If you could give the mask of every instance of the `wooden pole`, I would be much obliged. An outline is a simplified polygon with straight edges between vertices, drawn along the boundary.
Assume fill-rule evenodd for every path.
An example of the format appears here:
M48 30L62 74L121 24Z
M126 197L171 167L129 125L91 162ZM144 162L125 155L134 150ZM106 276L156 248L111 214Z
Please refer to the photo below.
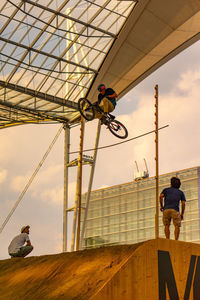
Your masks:
M77 212L80 206L81 189L82 185L82 156L83 144L84 126L84 122L83 118L81 118L80 135L80 141L79 152L78 163L77 174L76 193L75 199L74 214L73 219L72 234L71 247L71 251L74 251L75 245L75 239L77 243L77 237L78 229L80 232L80 229L77 228ZM76 248L77 250L77 245ZM78 238L79 240L79 237ZM79 241L78 242L79 244Z
M80 250L79 249L80 239L80 228L81 210L81 202L82 184L82 160L83 148L83 144L84 126L84 121L83 117L81 117L80 142L79 156L78 161L78 175L79 173L78 182L78 218L77 228L76 241L76 251Z
M69 157L70 139L70 130L67 124L65 124L64 127L64 136L65 134L64 143L64 195L63 214L63 252L66 252L67 250L68 229L68 211L67 213L68 205L68 169Z
M155 223L155 238L158 238L159 236L159 167L158 143L158 85L156 85L155 88L155 154L156 170L156 174L155 178L156 182L156 206Z

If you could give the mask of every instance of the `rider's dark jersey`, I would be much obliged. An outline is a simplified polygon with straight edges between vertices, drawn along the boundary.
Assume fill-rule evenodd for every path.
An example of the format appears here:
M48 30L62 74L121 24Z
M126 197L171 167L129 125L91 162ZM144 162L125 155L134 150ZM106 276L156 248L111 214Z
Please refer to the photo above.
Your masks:
M110 98L109 95L112 95L116 92L111 88L107 88L104 95L101 94L101 92L98 96L98 104L100 104L101 100L105 97L109 100L110 100L114 107L116 106L116 98Z

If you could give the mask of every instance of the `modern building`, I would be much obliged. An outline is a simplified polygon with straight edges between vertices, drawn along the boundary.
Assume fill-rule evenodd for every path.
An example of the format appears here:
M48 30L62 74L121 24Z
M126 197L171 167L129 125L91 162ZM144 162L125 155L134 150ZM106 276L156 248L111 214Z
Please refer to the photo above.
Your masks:
M141 178L141 180L134 181L127 183L93 191L91 193L86 225L84 243L83 248L99 247L105 245L128 244L136 243L150 239L155 238L155 211L156 207L155 186L155 177L149 178ZM170 186L170 179L173 175L179 177L182 183L181 188L186 196L186 209L183 220L179 240L200 243L200 207L199 202L200 194L200 166L188 169L161 175L159 178L159 193L166 187ZM164 237L162 218L162 214L159 210L159 237ZM171 238L174 238L174 227L171 225ZM87 196L83 196L83 206Z

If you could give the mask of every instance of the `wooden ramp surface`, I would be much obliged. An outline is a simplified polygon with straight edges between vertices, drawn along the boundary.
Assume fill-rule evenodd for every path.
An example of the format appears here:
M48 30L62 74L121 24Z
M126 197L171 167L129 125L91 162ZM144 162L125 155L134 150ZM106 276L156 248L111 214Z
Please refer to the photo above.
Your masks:
M82 300L86 299L97 300L147 300L166 300L177 300L181 299L188 300L192 299L196 300L200 300L200 245L198 244L175 241L171 241L163 239L157 239L133 245L115 246L81 251L70 253L66 253L21 259L12 259L0 261L0 300L37 300L64 299L69 300L73 299Z

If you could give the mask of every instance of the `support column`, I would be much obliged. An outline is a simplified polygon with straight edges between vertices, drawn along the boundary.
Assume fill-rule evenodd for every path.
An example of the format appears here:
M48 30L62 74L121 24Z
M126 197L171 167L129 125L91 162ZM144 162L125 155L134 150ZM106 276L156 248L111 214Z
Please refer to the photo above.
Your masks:
M68 168L69 158L70 140L70 130L67 124L65 124L64 127L64 196L63 215L63 252L66 252L67 250L67 244L68 218Z
M85 122L82 116L81 119L81 128L80 145L79 155L78 164L78 175L79 173L78 182L78 192L77 190L78 196L77 194L78 202L78 215L77 226L76 243L76 251L80 250L79 249L80 239L80 228L81 210L81 204L82 186L82 164L83 148L84 130L84 126Z
M95 167L97 154L97 150L99 142L100 133L101 127L101 123L99 120L98 124L96 138L95 145L94 149L95 148L93 156L93 162L91 168L90 177L88 187L88 189L86 201L86 205L84 217L81 233L80 248L81 250L83 246L83 241L84 237L86 224L88 211L89 205L90 196L92 187L93 180Z
M156 174L155 178L156 182L156 206L155 223L155 238L158 238L159 236L159 163L158 158L159 160L158 147L158 85L156 85L155 88L155 154L156 170Z
M82 177L82 155L83 147L84 129L84 120L82 116L81 118L80 137L80 146L79 151L78 166L77 175L76 194L75 203L73 221L72 235L71 246L71 251L74 251L75 239L76 232L77 218L77 207L81 205L81 198L80 200L81 195ZM78 238L79 239L80 235ZM77 245L77 240L76 243ZM79 244L79 241L78 242Z

